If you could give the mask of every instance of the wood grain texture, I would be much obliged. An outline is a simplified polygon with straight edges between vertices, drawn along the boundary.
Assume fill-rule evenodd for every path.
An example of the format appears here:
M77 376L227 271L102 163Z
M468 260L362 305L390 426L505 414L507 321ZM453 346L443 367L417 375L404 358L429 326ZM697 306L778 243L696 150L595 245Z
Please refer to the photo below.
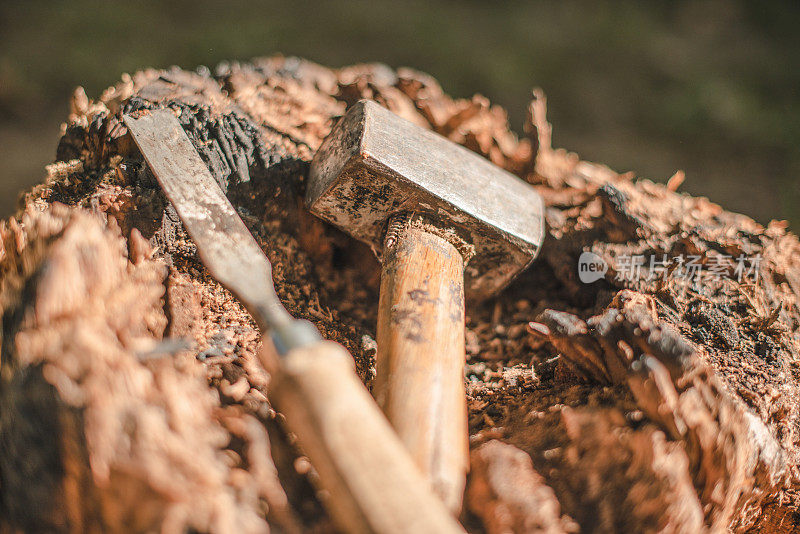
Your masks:
M419 467L429 478L435 490L453 512L460 510L468 463L466 404L463 377L465 358L464 325L463 259L454 246L444 239L418 228L406 228L384 251L378 322L377 374L374 389L377 400Z
M286 419L318 473L320 482L326 491L325 504L339 526L348 533L377 532L384 534L413 533L457 533L463 531L432 492L356 374L352 358L342 346L325 340L317 345L291 351L281 360L270 389L271 397Z

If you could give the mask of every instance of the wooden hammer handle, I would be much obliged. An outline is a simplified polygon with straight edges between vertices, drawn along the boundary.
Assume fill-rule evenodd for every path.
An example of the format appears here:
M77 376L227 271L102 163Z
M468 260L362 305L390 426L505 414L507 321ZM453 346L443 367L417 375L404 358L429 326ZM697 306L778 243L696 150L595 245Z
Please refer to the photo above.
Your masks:
M352 357L341 345L326 340L313 345L289 351L273 368L269 397L284 415L291 431L295 433L302 448L319 474L320 484L325 491L324 503L339 526L346 532L391 534L416 532L427 533L461 533L465 532L436 497L368 392L355 373Z
M416 227L408 227L387 238L383 256L377 336L377 372L374 388L376 399L419 467L432 483L434 489L452 512L460 510L468 465L468 437L466 401L463 376L465 363L464 272L464 261L457 249L449 241Z

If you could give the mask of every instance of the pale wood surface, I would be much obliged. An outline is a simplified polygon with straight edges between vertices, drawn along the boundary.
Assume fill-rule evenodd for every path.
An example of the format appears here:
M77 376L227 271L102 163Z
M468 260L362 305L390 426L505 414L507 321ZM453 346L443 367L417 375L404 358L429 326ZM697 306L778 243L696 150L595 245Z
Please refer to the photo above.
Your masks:
M325 340L317 345L291 351L274 367L276 362L267 349L262 352L262 359L274 372L270 388L270 397L285 416L290 429L297 434L302 447L319 475L319 480L325 491L323 501L339 526L346 532L375 532L385 534L410 533L456 533L464 531L433 493L381 412L355 373L352 358L342 346Z
M446 240L418 228L408 228L399 233L394 243L384 249L379 309L377 369L374 391L377 400L419 467L430 479L435 490L450 509L456 512L460 509L468 464L467 415L463 376L465 359L464 325L463 260L456 248Z

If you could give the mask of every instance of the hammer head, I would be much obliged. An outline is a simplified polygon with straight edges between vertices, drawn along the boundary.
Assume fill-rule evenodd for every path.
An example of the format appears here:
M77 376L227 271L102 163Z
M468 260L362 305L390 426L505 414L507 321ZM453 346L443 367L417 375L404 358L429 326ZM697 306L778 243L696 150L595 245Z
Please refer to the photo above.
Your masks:
M311 164L306 200L312 212L368 244L379 255L389 218L397 213L406 212L424 215L443 227L453 229L475 247L475 254L465 267L465 286L467 298L482 299L501 289L533 261L541 245L544 234L544 211L542 199L531 186L471 151L401 118L374 102L363 99L350 108L322 144Z

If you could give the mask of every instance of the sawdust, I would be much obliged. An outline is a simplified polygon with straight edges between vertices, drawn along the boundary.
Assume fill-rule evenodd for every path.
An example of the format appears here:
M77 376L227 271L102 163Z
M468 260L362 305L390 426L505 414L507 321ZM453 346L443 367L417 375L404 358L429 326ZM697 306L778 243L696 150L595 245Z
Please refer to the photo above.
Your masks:
M467 386L471 448L479 465L469 481L468 495L491 495L492 506L483 498L470 498L462 520L472 530L613 531L685 531L797 528L798 391L800 244L779 222L764 228L744 216L728 213L707 200L676 193L676 180L668 188L580 160L573 154L551 148L543 95L536 93L523 140L508 131L505 112L482 97L453 101L431 77L412 70L365 64L336 71L294 58L270 58L247 64L221 65L215 72L146 71L127 78L96 101L76 104L57 153L62 166L21 200L28 210L40 211L56 201L90 210L119 227L140 262L167 265L163 310L167 338L185 338L216 406L202 411L206 424L225 429L229 440L219 446L233 475L220 488L177 487L178 496L199 493L211 499L234 488L259 487L260 520L284 530L332 528L311 486L315 475L268 402L269 377L255 362L259 333L243 309L205 273L193 246L118 122L121 111L163 106L179 110L184 128L273 263L277 293L293 315L313 321L326 337L342 343L353 354L360 377L369 385L373 377L379 265L368 248L308 214L302 206L303 181L311 156L347 105L366 97L481 154L536 186L547 204L548 235L538 261L496 298L467 308ZM653 280L642 275L624 279L622 256L698 255L707 263L713 255L762 255L761 274L738 281L702 278L689 283L673 271ZM45 249L60 237L46 238L12 220L1 229L4 322L10 308L30 309L31 300L13 287L30 278L10 251L23 239ZM14 344L21 329L4 325L3 388L28 365ZM610 266L603 280L587 285L577 279L578 256L589 250ZM60 525L75 524L62 503L45 493L35 496L41 518L60 518ZM83 518L115 519L86 499L77 506ZM103 453L80 438L75 444L89 463ZM248 493L236 490L230 507L254 510ZM4 485L0 491L5 512L20 504ZM535 502L549 503L539 516L531 516ZM496 484L505 475L516 494ZM95 408L82 405L77 411L89 418ZM131 475L147 488L147 479L134 469ZM57 396L44 405L60 407L66 402ZM144 252L138 241L137 232L153 250ZM90 488L100 484L93 474L85 482ZM19 513L6 518L19 527Z

